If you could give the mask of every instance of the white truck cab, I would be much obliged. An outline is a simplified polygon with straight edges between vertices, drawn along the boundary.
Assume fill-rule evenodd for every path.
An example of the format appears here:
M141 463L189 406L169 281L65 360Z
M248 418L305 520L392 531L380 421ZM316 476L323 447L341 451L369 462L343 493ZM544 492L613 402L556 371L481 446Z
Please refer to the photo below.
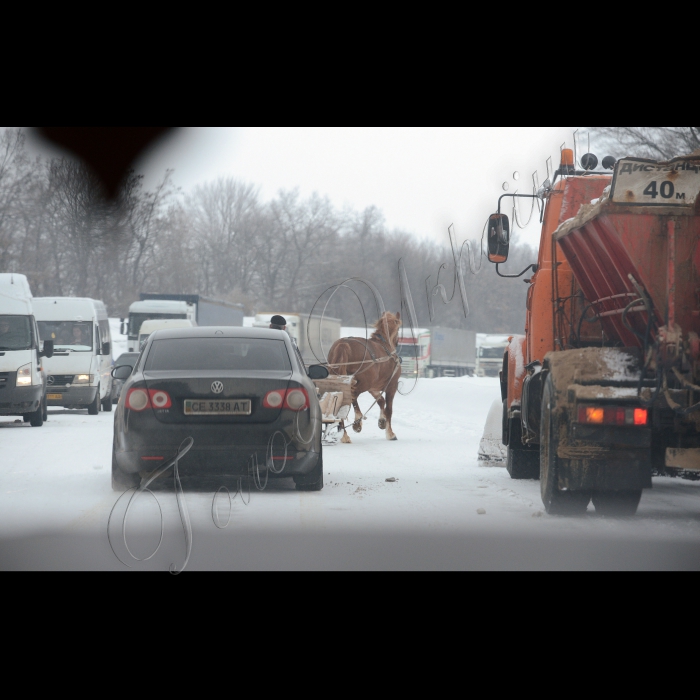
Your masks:
M157 331L162 330L173 330L177 329L190 328L194 327L193 322L184 318L183 320L155 320L145 321L141 326L139 337L139 344L137 352L140 352L143 347L150 336Z
M140 352L140 344L139 339L142 324L148 321L157 320L189 320L193 326L197 326L197 307L193 304L182 301L152 300L135 302L129 308L129 322L122 322L121 333L128 336L128 353Z
M36 298L33 303L41 340L54 342L54 356L45 362L47 377L46 402L48 406L59 406L70 409L88 409L89 415L98 415L100 409L112 412L112 343L107 311L102 301L79 298Z
M44 399L46 376L43 370L43 358L52 354L52 348L49 342L43 351L34 315L32 294L26 276L17 274L0 274L0 416L21 416L34 427L41 427L46 418L46 405Z
M505 352L508 346L508 340L509 336L491 336L479 335L477 342L477 368L476 373L478 377L498 377L503 367L503 363Z

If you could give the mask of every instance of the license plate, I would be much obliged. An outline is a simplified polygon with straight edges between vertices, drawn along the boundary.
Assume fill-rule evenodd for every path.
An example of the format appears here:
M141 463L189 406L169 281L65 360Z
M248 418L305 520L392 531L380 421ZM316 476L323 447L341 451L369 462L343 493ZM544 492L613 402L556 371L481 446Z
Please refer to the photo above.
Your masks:
M185 415L190 416L250 416L252 413L252 402L249 400L230 400L214 401L208 400L202 401L190 400L186 400L184 404Z
M63 396L62 394L47 394L47 400L54 401L58 401L62 400Z

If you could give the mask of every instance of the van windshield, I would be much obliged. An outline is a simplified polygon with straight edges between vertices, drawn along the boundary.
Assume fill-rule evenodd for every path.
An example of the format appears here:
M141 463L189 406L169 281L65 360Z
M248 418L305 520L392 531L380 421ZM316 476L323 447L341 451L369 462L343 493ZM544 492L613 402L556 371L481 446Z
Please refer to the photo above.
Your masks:
M56 351L81 352L91 352L93 348L93 324L89 322L49 321L38 321L38 325L40 336L42 341L50 340L54 341L54 346Z
M31 349L33 345L31 326L29 317L15 316L0 316L0 352L27 350Z

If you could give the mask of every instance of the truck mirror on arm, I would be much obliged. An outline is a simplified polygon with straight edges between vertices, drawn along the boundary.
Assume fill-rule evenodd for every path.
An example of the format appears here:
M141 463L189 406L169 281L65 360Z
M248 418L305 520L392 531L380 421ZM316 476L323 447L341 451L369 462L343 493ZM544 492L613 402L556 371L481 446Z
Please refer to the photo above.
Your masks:
M488 253L489 261L494 264L499 264L507 262L509 254L510 236L510 223L508 217L504 214L494 214L489 218L488 231Z

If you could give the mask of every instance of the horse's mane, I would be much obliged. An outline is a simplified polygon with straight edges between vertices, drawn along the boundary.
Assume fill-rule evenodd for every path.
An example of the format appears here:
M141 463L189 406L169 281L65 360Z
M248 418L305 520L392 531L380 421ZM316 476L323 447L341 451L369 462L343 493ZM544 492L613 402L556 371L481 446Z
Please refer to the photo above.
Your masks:
M391 337L387 339L394 347L396 347L399 331L402 325L401 321L394 315L387 311L374 325L375 330L370 339L378 341L385 336L387 329L387 325L390 329L395 322L396 327L391 333Z

